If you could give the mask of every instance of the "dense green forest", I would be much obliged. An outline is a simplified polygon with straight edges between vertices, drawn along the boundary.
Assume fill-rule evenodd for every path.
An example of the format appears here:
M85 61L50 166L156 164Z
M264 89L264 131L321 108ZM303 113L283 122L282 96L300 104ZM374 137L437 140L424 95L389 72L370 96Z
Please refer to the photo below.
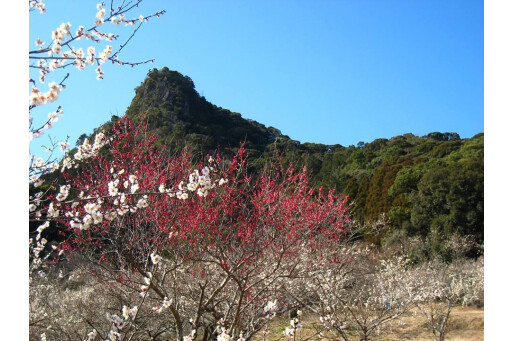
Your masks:
M188 150L199 156L218 151L226 158L232 155L243 140L248 153L252 172L261 172L268 161L277 159L286 164L291 162L298 167L305 165L311 172L314 185L332 188L349 196L354 220L365 226L369 226L384 214L386 218L386 229L379 234L366 236L373 242L381 243L399 237L417 236L441 241L454 234L474 236L478 243L483 244L484 232L484 133L479 134L467 139L461 139L457 133L451 132L443 133L435 132L422 136L406 134L387 139L383 138L348 146L301 143L281 133L279 129L243 118L241 114L216 106L198 94L191 79L167 68L160 70L154 69L136 90L136 94L125 114L136 120L144 118L159 137L158 143L170 146L172 150ZM109 129L118 118L114 117L100 129ZM79 139L78 144L88 135L84 134Z

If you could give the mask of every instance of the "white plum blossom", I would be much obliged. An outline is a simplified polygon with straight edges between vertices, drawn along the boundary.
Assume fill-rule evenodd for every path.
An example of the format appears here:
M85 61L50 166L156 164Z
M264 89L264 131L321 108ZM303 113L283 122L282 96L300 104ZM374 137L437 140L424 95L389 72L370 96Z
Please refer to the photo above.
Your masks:
M61 88L56 82L52 82L48 84L49 86L49 91L46 93L42 93L37 87L33 86L32 88L30 98L29 96L31 106L37 106L55 101L58 97L61 90ZM43 74L44 76L44 71Z
M87 334L87 338L86 341L95 341L98 334L96 330L97 329L93 329L93 331L92 331Z
M183 340L186 341L193 341L196 333L196 330L195 329L191 331L191 333L185 336L184 336Z
M149 277L144 277L143 279L144 281L148 286L151 282L151 278L152 278L150 275Z
M229 335L223 327L220 333L219 333L217 337L217 341L230 341L230 339L231 339Z
M70 31L71 25L68 21L68 23L63 23L54 31L52 31L52 39L55 43L59 43L64 41L66 37L66 36L70 35Z
M58 42L55 42L52 47L50 52L48 53L53 54L59 54L61 53L62 47Z
M55 203L51 202L47 210L47 214L49 218L57 218L59 215L59 210L54 208L54 204Z
M70 223L70 227L76 229L83 229L83 224L78 221L75 220L71 220Z
M60 191L56 198L58 201L62 201L64 200L68 197L69 193L70 185L62 185L64 186L60 186Z
M179 191L179 192L176 193L176 197L179 199L184 200L188 199L188 193Z
M133 320L137 314L138 308L137 306L130 308L125 305L124 305L122 309L122 316L127 320L131 317Z
M62 170L60 171L64 171L66 169L71 169L73 166L73 162L71 158L69 157L65 157L62 162Z
M63 62L57 59L49 63L49 69L52 71L59 69L58 68L62 63Z
M156 265L160 263L162 259L162 257L154 252L150 255L151 257L152 263Z
M81 146L78 147L78 150L74 157L77 160L83 160L91 157L97 155L99 151L107 142L105 135L100 131L95 137L93 145L90 144L89 139L85 139Z
M58 120L58 116L56 112L52 112L48 114L48 116L51 122L57 122Z
M67 142L59 142L60 148L61 151L65 153L69 147L70 144Z
M163 312L164 310L169 308L172 302L171 300L170 300L166 297L165 296L161 306L154 307L152 308L155 312L159 313L159 314Z
M275 301L269 301L265 307L264 310L265 313L272 312L278 311L277 310L278 306L277 305L277 300L273 300Z
M102 4L98 4L97 6L98 12L96 13L95 22L94 22L96 26L101 26L104 22L104 18L106 14L106 12L105 8L103 8Z
M42 0L33 0L29 2L29 6L32 8L35 8L39 10L41 14L42 14L46 12L45 5Z
M40 186L44 183L44 179L41 178L37 179L33 184L35 188L36 186L36 188Z
M293 338L295 334L295 330L292 328L288 327L287 326L283 332L284 335L289 337L292 338Z
M132 194L136 193L139 189L139 187L138 183L136 183L132 185L130 189L131 194Z
M91 215L89 214L87 214L83 219L83 224L79 227L83 230L85 230L89 229L93 222L94 221Z
M75 55L77 59L83 59L84 57L84 52L82 48L80 48L74 52Z
M302 326L299 322L299 319L297 318L293 318L295 319L291 319L290 322L291 327L295 330L298 331L302 330Z
M99 54L99 56L101 63L104 63L108 58L111 53L112 55L113 50L112 46L108 45L107 45L103 51Z
M113 221L116 217L117 216L117 212L115 211L107 213L104 216L105 219L109 221Z
M208 190L204 188L199 188L197 192L197 194L201 197L206 197L208 194Z
M109 339L109 341L120 341L121 339L121 334L118 332L111 330L110 330L108 335Z
M37 158L34 165L32 166L35 168L42 168L44 164L44 162L42 158L40 157L38 158Z
M117 186L119 182L119 180L117 179L113 181L110 181L108 184L108 191L110 196L117 196L118 192L118 190Z
M106 314L107 320L114 324L115 327L119 330L121 330L126 324L124 320L120 317L114 314L110 314L108 311Z
M37 228L37 232L40 234L47 228L49 227L50 223L51 222L47 221L45 223L41 225Z
M193 192L194 191L198 188L199 184L198 183L194 183L192 182L187 184L187 188L188 190Z
M44 238L41 239L41 240L37 242L36 246L33 248L32 252L37 260L41 263L41 259L39 259L39 255L40 253L44 248L47 242L48 241ZM39 240L39 238L36 239Z

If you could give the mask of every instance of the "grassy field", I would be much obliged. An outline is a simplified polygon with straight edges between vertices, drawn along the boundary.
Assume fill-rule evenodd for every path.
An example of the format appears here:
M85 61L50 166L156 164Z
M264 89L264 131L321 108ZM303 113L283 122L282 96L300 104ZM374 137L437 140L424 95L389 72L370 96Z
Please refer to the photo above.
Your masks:
M457 307L452 310L448 324L446 338L447 341L473 341L484 340L484 310L473 307ZM421 341L434 340L432 333L429 329L424 316L415 311L411 311L398 320L391 322L388 326L389 330L374 339L380 341L403 340L410 340ZM311 336L310 340L340 339L333 335L325 332L323 337L319 335L313 336L321 326L318 320L306 314L301 320L304 328L300 336L303 340ZM265 339L269 341L288 340L282 333L289 324L289 319L282 317L274 319L270 326L270 335ZM357 335L349 330L347 332L351 340L358 340ZM257 340L263 340L262 336L258 335Z

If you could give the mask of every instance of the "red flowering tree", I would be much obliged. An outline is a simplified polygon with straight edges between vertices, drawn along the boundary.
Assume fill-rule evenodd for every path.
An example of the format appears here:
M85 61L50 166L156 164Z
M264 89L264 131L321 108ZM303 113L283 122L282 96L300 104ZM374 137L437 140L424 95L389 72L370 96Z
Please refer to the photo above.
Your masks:
M129 119L123 118L115 125L113 136L107 139L105 151L90 158L77 168L63 172L68 184L47 205L46 215L60 222L67 237L55 250L61 255L84 255L97 266L94 271L112 286L138 293L137 298L122 305L124 318L109 317L113 328L99 332L102 337L112 335L129 335L141 329L136 326L153 314L167 314L177 339L202 337L206 340L222 335L248 339L264 326L266 319L276 310L268 308L267 302L280 298L280 290L288 279L308 269L301 256L304 251L325 247L342 237L348 220L345 207L346 199L330 191L325 195L309 186L306 170L299 171L271 166L257 179L247 175L244 147L240 149L227 169L220 169L219 161L211 158L193 170L189 155L170 155L165 148L156 148L154 144L156 137L149 135L143 124L134 125ZM143 311L143 306L152 308Z

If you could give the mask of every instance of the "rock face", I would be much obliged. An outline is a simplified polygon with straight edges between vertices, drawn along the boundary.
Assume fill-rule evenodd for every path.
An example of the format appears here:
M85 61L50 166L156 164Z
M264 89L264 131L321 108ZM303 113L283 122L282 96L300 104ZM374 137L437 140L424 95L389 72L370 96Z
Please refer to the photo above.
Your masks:
M178 148L183 147L190 147L193 151L211 152L219 147L223 149L232 149L238 147L241 141L246 141L246 148L257 154L261 154L269 144L282 134L277 129L270 127L268 128L258 122L244 119L240 114L215 106L199 95L192 80L178 72L164 68L160 70L153 70L148 73L148 77L136 90L136 95L127 111L128 115L135 119L139 118L144 113L151 128L155 130L160 137L165 137L166 143Z

